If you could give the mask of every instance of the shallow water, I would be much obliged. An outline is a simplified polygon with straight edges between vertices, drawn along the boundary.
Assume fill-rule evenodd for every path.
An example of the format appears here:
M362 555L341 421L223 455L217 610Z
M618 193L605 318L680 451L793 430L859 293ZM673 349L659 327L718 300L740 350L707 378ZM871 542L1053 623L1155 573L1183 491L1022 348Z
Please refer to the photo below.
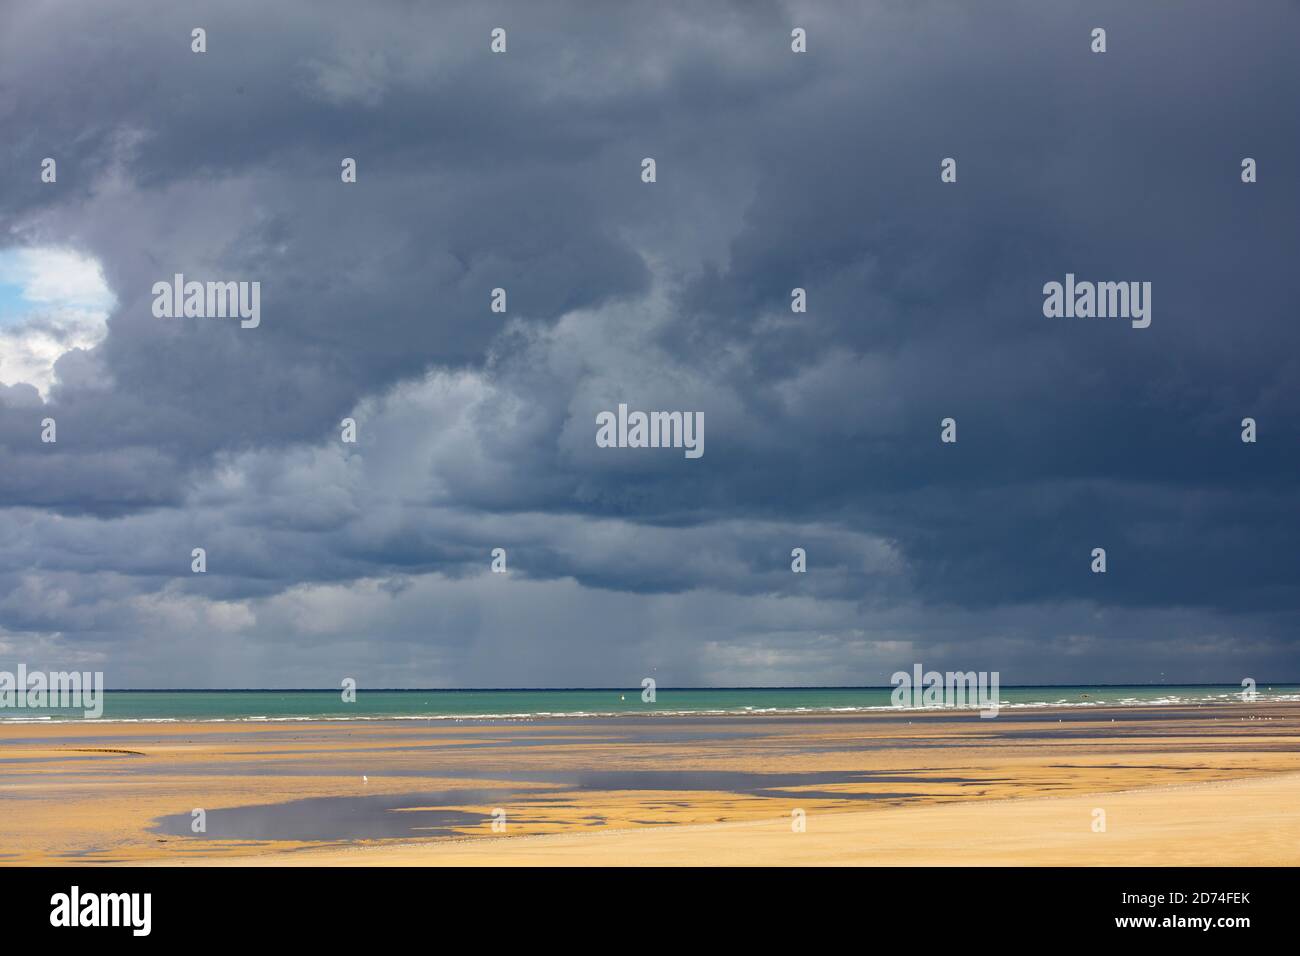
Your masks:
M520 782L520 787L459 789L390 794L319 797L269 804L206 810L206 832L193 833L190 813L160 817L152 831L170 836L209 839L324 841L452 836L464 828L487 825L495 805L508 805L531 823L560 821L540 819L535 815L549 805L570 806L575 794L587 791L727 792L743 796L857 801L926 797L921 789L870 793L807 789L811 787L871 783L909 784L968 782L982 785L997 782L908 772L884 773L833 771L794 773L756 773L733 771L605 771L477 773ZM526 784L558 785L561 789L530 787ZM480 813L463 810L470 805L485 807ZM461 776L442 772L438 776Z

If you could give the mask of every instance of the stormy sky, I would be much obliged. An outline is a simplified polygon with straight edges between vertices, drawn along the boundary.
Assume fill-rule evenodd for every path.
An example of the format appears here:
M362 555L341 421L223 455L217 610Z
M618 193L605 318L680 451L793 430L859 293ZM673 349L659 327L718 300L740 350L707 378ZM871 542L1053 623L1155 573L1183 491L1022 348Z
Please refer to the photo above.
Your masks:
M1300 452L1300 132L1300 4L956 2L462 3L225 0L209 3L4 0L0 15L0 666L98 668L113 687L331 687L350 674L363 686L558 686L884 684L897 668L997 669L1008 683L1300 680ZM703 411L707 451L596 447L595 415L623 403L634 409ZM151 287L173 277L261 282L261 323L153 316ZM1043 316L1043 285L1070 273L1085 281L1150 281L1152 323ZM490 572L492 549L506 548L508 574ZM791 573L793 547L807 549L808 573ZM507 53L488 49L493 27L507 30ZM791 52L792 28L806 28L808 53ZM939 181L943 158L957 159L957 183ZM807 289L807 313L790 311L792 288ZM489 310L494 287L508 290L506 314ZM341 182L342 158L357 159L357 183ZM1258 442L1241 442L1242 418L1258 421ZM957 443L939 441L944 417L957 420ZM1092 28L1107 29L1107 52L1090 51ZM1258 182L1241 182L1242 158L1257 160ZM207 53L191 52L192 28L207 30ZM206 549L207 573L191 573L193 548ZM1107 549L1107 573L1090 571L1095 547ZM357 443L340 441L343 418L357 421ZM657 182L641 182L642 158L655 158ZM41 182L43 158L57 160L57 182Z

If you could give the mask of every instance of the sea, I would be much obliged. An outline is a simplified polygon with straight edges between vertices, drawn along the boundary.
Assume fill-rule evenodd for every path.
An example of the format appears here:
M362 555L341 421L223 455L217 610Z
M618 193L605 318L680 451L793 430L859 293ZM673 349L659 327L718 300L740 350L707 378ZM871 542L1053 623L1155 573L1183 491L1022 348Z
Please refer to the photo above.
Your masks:
M778 687L656 688L653 702L643 699L642 688L517 689L359 689L353 702L344 701L341 689L105 690L102 717L86 718L81 710L0 708L0 723L97 719L101 721L156 722L305 721L548 719L633 716L734 715L851 713L893 710L892 687ZM1244 699L1241 685L1063 685L1000 687L1000 708L1094 707L1228 704ZM1260 684L1254 699L1260 702L1300 700L1300 684Z

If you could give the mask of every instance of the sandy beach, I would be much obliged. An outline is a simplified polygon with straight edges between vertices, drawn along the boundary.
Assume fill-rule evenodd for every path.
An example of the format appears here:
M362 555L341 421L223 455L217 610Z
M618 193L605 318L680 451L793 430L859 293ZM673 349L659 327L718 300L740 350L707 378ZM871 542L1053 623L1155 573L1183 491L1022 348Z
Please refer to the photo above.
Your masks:
M705 717L640 717L514 721L386 721L194 723L36 723L0 725L0 864L549 865L1295 865L1300 856L1300 703L1009 710L991 721L969 713Z

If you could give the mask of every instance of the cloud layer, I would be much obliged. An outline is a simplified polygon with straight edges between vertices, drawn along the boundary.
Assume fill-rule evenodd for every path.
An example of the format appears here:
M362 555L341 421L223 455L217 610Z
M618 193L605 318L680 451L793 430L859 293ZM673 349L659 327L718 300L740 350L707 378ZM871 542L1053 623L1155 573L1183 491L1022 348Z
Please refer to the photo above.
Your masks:
M0 363L0 661L46 666L96 660L113 686L334 686L345 673L370 686L634 686L651 673L663 684L878 684L910 664L1001 670L1003 683L1285 680L1300 678L1297 560L1300 380L1294 258L1300 237L1294 4L1093 5L1085 14L1033 3L589 4L226 3L199 10L143 1L125 12L88 1L8 10L0 39L1 256L57 276L59 262L92 263L108 294L106 330L55 339L57 360ZM704 411L707 453L596 448L594 415L617 406ZM1153 323L1043 318L1041 286L1065 276L1153 283ZM262 324L153 317L151 287L178 272L195 279L260 281ZM85 305L84 268L45 294ZM0 329L0 357L18 356L10 322ZM808 54L790 52L791 27L808 29ZM1106 26L1108 53L1090 53L1089 31ZM1242 157L1258 159L1259 183L1240 182ZM1089 572L1092 548L1107 548L1108 573ZM807 288L808 313L790 312L791 288ZM940 183L939 161L957 158L958 182ZM487 49L495 26L508 29L507 54ZM958 443L939 442L942 418L958 420ZM42 158L58 159L58 183L40 182ZM1257 444L1239 441L1245 416L1260 423ZM790 573L793 547L807 549L808 573ZM509 574L488 571L496 547L507 549ZM208 53L190 52L193 27L207 29ZM207 550L207 574L189 572L194 547ZM342 158L356 158L358 182L340 182ZM494 287L508 290L506 314L488 309ZM658 182L640 182L644 156L657 159ZM357 421L357 444L339 440L344 417ZM57 420L58 443L40 441L44 418Z

